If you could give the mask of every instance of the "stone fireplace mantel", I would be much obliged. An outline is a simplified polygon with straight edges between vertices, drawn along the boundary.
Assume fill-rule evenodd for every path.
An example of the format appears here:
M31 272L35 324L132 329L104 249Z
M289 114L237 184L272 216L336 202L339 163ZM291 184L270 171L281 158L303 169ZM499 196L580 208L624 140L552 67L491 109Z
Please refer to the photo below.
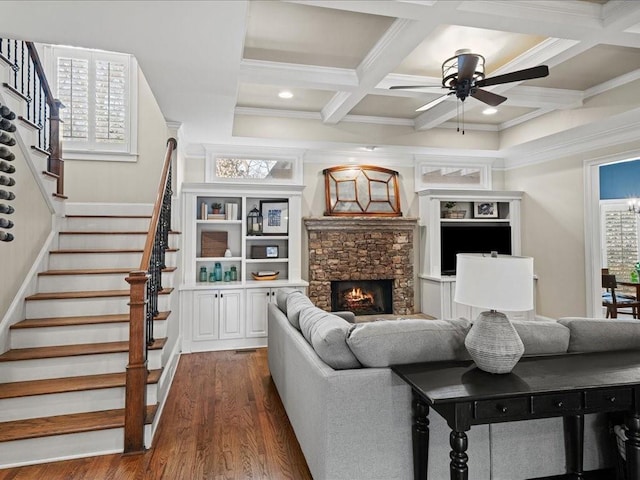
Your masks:
M393 281L393 314L402 315L414 313L414 232L417 226L417 218L390 217L337 216L333 217L309 217L303 219L308 235L309 257L309 297L317 307L327 310L331 310L331 282L336 281L389 279Z

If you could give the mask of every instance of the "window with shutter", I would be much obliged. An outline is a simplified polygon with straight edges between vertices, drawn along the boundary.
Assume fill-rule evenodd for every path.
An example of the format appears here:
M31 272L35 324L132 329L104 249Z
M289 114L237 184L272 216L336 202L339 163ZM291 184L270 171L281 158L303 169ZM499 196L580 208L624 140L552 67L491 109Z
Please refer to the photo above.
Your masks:
M628 280L631 272L638 261L638 215L629 211L626 203L608 203L601 206L602 214L603 255L602 264L609 269L610 273L615 274L619 280Z
M133 56L95 50L56 46L48 48L44 54L51 58L52 69L53 88L65 108L61 109L64 156L68 159L90 159L128 161L135 161L136 150L137 100L137 64Z

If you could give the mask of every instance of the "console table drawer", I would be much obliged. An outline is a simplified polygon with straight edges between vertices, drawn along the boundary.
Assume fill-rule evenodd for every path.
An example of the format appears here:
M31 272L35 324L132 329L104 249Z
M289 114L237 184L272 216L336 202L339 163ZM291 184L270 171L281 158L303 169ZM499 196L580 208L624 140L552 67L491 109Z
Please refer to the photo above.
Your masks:
M529 413L529 397L521 397L521 398L481 401L474 402L474 418L480 420L496 418L503 418L515 416L526 415Z
M631 407L632 404L633 392L631 388L622 388L618 389L610 389L590 391L586 391L585 404L586 408L605 408L608 406L612 406L624 408Z
M532 413L537 414L551 414L579 410L581 407L581 394L576 392L577 393L565 393L536 396L532 398Z

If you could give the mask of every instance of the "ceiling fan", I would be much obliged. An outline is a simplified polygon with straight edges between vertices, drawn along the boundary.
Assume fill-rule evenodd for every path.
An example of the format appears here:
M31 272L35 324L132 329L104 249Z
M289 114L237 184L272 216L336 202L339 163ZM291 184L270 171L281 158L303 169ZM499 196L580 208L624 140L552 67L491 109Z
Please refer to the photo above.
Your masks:
M473 53L467 49L457 50L454 56L444 61L442 65L442 86L418 85L399 85L388 87L392 89L407 89L442 88L450 90L447 94L418 108L416 111L424 111L445 100L448 96L453 94L463 102L466 98L470 96L484 103L495 107L508 99L504 96L482 89L484 87L545 77L549 74L548 66L543 65L486 78L484 72L485 58L481 55Z

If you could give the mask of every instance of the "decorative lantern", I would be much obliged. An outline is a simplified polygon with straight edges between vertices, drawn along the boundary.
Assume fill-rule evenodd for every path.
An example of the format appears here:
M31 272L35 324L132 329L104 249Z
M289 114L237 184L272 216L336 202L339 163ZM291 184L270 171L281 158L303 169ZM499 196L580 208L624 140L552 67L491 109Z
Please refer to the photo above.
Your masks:
M252 210L248 213L247 218L247 235L262 235L263 218L261 214L256 205L254 205Z

